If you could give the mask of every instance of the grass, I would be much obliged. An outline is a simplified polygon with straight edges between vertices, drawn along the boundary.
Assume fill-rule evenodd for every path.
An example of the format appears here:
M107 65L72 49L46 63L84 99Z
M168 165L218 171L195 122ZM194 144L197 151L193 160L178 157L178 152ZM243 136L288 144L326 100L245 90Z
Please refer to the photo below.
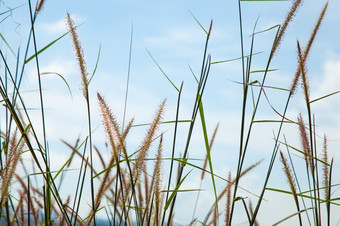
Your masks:
M100 49L94 71L89 73L76 26L70 14L65 14L69 31L39 50L35 30L35 22L43 8L44 1L40 0L34 8L29 0L26 6L30 13L30 28L24 55L16 54L2 35L2 40L6 47L0 50L2 70L0 78L1 110L1 196L1 223L9 225L100 225L103 214L108 225L177 225L176 209L184 194L195 194L195 202L187 204L195 209L188 225L233 225L239 222L256 226L265 214L259 215L270 193L287 195L296 209L282 219L276 219L275 225L293 221L301 225L335 225L334 211L338 211L339 198L335 192L339 185L332 177L335 160L329 156L327 136L322 137L322 147L320 151L316 120L311 104L335 95L338 91L311 100L307 62L312 47L328 8L327 2L321 10L306 46L302 47L300 41L296 41L297 63L296 72L290 87L274 87L266 84L270 72L277 71L270 66L279 53L281 44L289 27L303 2L299 0L293 1L285 19L281 24L259 32L256 28L257 20L252 31L249 53L245 52L242 6L248 2L238 1L240 57L229 60L213 62L209 51L210 37L214 30L213 19L207 29L191 11L191 16L206 36L202 52L200 74L196 75L190 66L192 74L197 83L196 92L192 100L191 119L181 120L179 115L182 109L183 81L178 88L149 50L147 52L161 73L175 90L177 95L175 115L169 120L163 120L166 109L167 100L161 100L151 123L136 125L133 118L127 122L128 103L134 26L131 27L129 59L122 124L116 117L105 97L100 92L95 95L89 89L98 65ZM73 144L62 141L72 153L59 169L51 169L51 154L48 143L44 89L41 77L40 67L39 55L47 50L66 35L70 36L79 68L80 80L87 120L87 135ZM213 151L220 124L217 124L212 134L208 133L208 123L205 116L204 98L207 85L211 79L211 66L240 59L242 66L240 71L242 91L241 116L238 152L233 152L237 157L236 169L223 175L217 174ZM274 144L268 160L253 161L250 149L255 125L269 122L278 125L273 135ZM20 89L27 63L35 65L37 73L40 123L33 123L31 110L26 106ZM263 63L265 70L255 70L252 65L254 58L260 52L254 52L255 41L260 33L275 31L267 59ZM96 130L92 124L93 114L100 114L110 156L106 156L95 144L93 134ZM296 119L288 118L287 114L292 98L297 95L298 83L301 83L306 113L296 115ZM258 191L249 190L244 184L246 175L260 165L265 168ZM200 151L204 151L205 159L201 161L191 157L194 130L201 130L203 144ZM137 126L147 127L146 132L137 149L130 149L128 138ZM257 116L262 102L267 102L280 120L258 120ZM287 94L282 111L270 104L270 89ZM269 181L277 168L287 180L287 188L270 187ZM294 125L296 134L300 139L300 148L288 142L283 129L288 125ZM199 206L205 183L209 183L213 194L209 204L203 207ZM72 172L74 183L66 197L61 191L65 177ZM194 171L200 171L200 188L188 188L183 185L189 183ZM5 50L11 52L16 60L15 67L11 66ZM186 134L177 132L183 125L187 126ZM98 104L99 112L90 111L93 104ZM171 131L163 131L163 124L170 124ZM261 74L261 79L253 80L252 73ZM65 83L71 92L70 86L61 74L57 74ZM200 209L208 210L204 215L198 214ZM278 212L282 207L279 202L275 204ZM96 103L91 102L92 95L97 97ZM85 207L89 207L87 215L82 213ZM170 147L170 155L166 154L165 147ZM33 56L28 55L28 50L33 51ZM74 170L74 161L79 163ZM101 165L95 164L95 157ZM304 175L297 171L303 169ZM155 157L150 157L154 151Z

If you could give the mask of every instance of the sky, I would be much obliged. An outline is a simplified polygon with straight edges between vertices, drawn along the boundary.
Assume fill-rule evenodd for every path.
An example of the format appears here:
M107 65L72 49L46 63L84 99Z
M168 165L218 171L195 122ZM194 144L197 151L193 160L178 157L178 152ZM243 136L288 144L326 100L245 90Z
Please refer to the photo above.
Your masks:
M157 108L163 100L167 100L164 121L174 120L178 93L151 58L149 52L177 88L183 81L183 89L179 119L190 119L197 85L190 69L198 76L200 72L206 35L195 19L207 30L212 19L213 23L208 49L213 62L234 59L241 56L240 38L237 1L118 1L68 1L64 0L52 1L47 0L35 23L37 49L42 48L65 33L67 29L65 17L68 11L75 21L89 71L93 72L100 51L98 67L89 87L91 106L94 143L106 156L110 152L104 146L106 139L101 122L96 93L103 95L122 124L129 57L131 34L133 31L129 90L126 119L134 118L135 125L150 123ZM47 74L42 77L48 141L52 162L52 169L58 169L70 153L61 140L74 143L77 138L84 139L87 134L86 104L80 89L80 76L70 37L66 36L39 55L40 72L57 72L64 77L70 87L72 96L61 78L53 74ZM216 125L221 123L212 152L215 173L226 178L229 171L236 173L242 104L242 67L240 59L228 63L212 64L203 99L208 134L210 138ZM316 38L307 62L311 100L340 90L340 62L339 1L331 0L323 22ZM268 74L266 85L289 89L297 66L297 39L304 47L326 1L311 0L305 1L290 25L278 52L269 67L276 70ZM5 50L10 66L14 68L16 58L4 41L8 42L14 53L23 56L30 28L28 4L23 0L1 1L0 12L19 6L11 12L1 15L0 32L3 38L0 43L0 48ZM255 31L262 31L282 23L292 1L241 1L243 23L244 49L246 55L250 52L251 35L256 22ZM278 131L278 123L262 123L254 126L245 167L263 159L262 163L242 180L241 186L258 194L268 165L273 147L273 133ZM317 125L318 145L322 148L322 136L327 134L330 157L334 157L334 172L338 169L340 156L338 149L340 139L339 94L311 104ZM259 222L266 225L274 223L295 211L292 198L269 191L265 197L272 201L264 202L263 210L259 212ZM26 106L31 109L33 124L37 131L41 131L41 123L37 87L37 73L33 61L27 64L21 90ZM252 70L263 70L275 35L275 29L255 35L254 52L260 53L253 57ZM195 202L196 194L192 195L181 194L176 214L178 224L189 224L193 212L182 204ZM205 155L203 135L199 123L196 124L188 157L203 159ZM287 111L287 117L295 121L300 112L306 117L306 109L300 85ZM283 112L288 93L280 90L265 89L269 102L279 112ZM197 211L197 216L203 216L206 211L207 203L214 203L211 182L207 180L203 183L199 203L203 207ZM289 189L278 160L269 183L270 187ZM148 127L142 126L133 128L127 141L132 151L137 149ZM256 120L279 120L278 116L271 108L266 100L262 98ZM296 125L286 125L283 131L289 144L301 148ZM162 125L158 133L165 132L165 157L170 155L173 125ZM177 155L183 153L188 125L181 123L176 151ZM200 171L194 170L187 183L183 183L183 189L197 189L200 185ZM235 216L235 225L245 224L241 207ZM252 73L251 81L260 80L264 74ZM241 194L256 202L256 197L240 190ZM225 181L218 181L218 189L226 186ZM279 211L272 207L278 204L286 207ZM249 124L251 108L250 103L246 119ZM304 164L295 152L296 163ZM335 172L333 182L338 182L340 178ZM339 220L334 213L333 222ZM3 62L0 66L3 77ZM33 55L33 47L28 54ZM294 223L295 218L286 225ZM254 86L254 93L259 92ZM63 187L65 193L69 188ZM154 149L150 157L155 155Z

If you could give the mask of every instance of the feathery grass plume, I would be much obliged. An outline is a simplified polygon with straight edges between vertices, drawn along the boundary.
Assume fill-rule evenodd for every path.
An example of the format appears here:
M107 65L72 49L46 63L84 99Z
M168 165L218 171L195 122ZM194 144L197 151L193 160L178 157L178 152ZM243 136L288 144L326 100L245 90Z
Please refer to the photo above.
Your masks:
M114 127L119 127L117 122L114 116L113 115L111 110L108 105L103 98L98 92L97 96L102 117L102 121L110 144L113 152L113 154L117 164L118 164L118 153L117 146L119 142L118 139L118 135L114 129Z
M315 25L312 33L308 41L306 48L304 52L304 58L307 58L308 55L311 47L313 43L318 30L319 30L320 26L325 14L328 7L328 0L321 12L318 19L316 24Z
M333 166L334 158L332 158L330 162L329 179L328 181L329 183L327 188L328 192L327 190L328 198L326 200L327 219L327 225L329 226L330 224L330 216L331 210L330 212L331 205L331 201L330 203L331 197L332 182L332 178Z
M311 150L310 147L308 133L307 135L305 124L304 126L304 122L301 112L298 117L298 122L300 138L302 145L304 153L304 157L308 168L309 167L311 166L310 158L311 154Z
M290 91L290 95L292 96L294 95L297 88L298 82L299 82L300 74L301 74L300 71L301 70L299 66L298 69L299 72L295 73L295 75L291 84Z
M113 176L107 180L106 184L106 188L105 186L104 190L110 190L111 193L114 194L113 189L112 191L111 186L117 179L117 175L115 175ZM123 174L123 171L120 172ZM105 196L107 196L106 193Z
M294 3L293 1L292 6L286 17L284 22L280 28L279 32L276 37L274 43L272 47L271 55L274 55L275 53L278 49L280 45L286 31L289 24L292 20L293 18L296 14L298 9L301 5L303 1L304 0L294 0Z
M282 163L284 168L283 169L286 176L292 192L293 196L294 199L296 204L297 209L298 213L300 211L299 202L296 190L296 186L294 178L292 174L292 172L289 165L287 160L284 156L281 150L280 152L280 159ZM301 226L302 224L301 215L299 213L299 220Z
M117 148L118 140L118 136L114 127L119 127L114 116L113 116L112 112L103 98L99 93L97 93L98 101L99 101L99 105L102 117L103 124L110 144L112 149L112 154L108 164L107 164L109 167L113 165L115 161L118 165L119 160L119 156ZM98 210L101 200L105 193L108 187L109 176L111 169L111 168L108 168L105 172L98 189L97 192L95 200L95 206L92 214L88 222L88 225L90 225L94 215L94 213Z
M136 163L133 170L133 176L135 180L136 180L145 166L145 159L147 155L152 142L156 131L160 123L163 114L166 101L167 100L164 100L159 107L155 117L142 143L140 150L136 159ZM131 180L129 184L130 186L131 184Z
M45 0L39 0L39 1L36 7L36 13L39 13L43 8L43 6L45 2Z
M161 215L161 180L162 182L161 173L162 158L163 146L162 148L163 142L163 134L161 134L160 140L157 153L155 165L154 169L153 178L155 179L154 182L155 205L154 218L154 224L152 225L160 225Z
M12 215L12 217L10 221L11 222L17 222L18 225L24 225L24 221L23 212L21 215L21 210L23 206L24 196L28 196L26 195L21 192L19 195L20 196L18 200L17 200L18 202Z
M93 212L90 217L87 223L87 225L91 225L93 219L95 215L94 213L97 211L100 205L102 198L104 195L108 187L107 183L109 180L110 169L109 169L107 170L106 170L99 186L97 192L95 200L95 205L93 209ZM115 158L113 154L110 159L108 164L109 166L113 165Z
M95 168L91 166L91 163L86 161L86 159L83 155L83 154L79 152L79 148L81 147L77 148L75 147L77 146L73 146L67 142L63 140L62 141L63 143L69 147L72 151L73 152L75 152L84 162L84 164L85 162L87 166L90 167L94 174L97 174L97 172Z
M311 102L309 100L309 83L307 75L307 71L305 63L306 63L305 58L303 58L302 53L302 51L298 40L297 42L298 52L299 62L299 66L301 71L302 79L302 84L305 96L306 101L307 103Z
M22 190L19 194L18 204L17 205L11 220L11 222L14 222L14 218L15 218L19 221L18 225L24 225L25 220L24 215L24 206L23 201L24 203L24 197L27 197L27 193L26 195Z
M103 122L107 136L113 152L113 156L115 161L117 165L117 171L119 178L118 178L122 186L128 186L122 178L122 171L120 167L119 154L120 150L124 150L123 151L127 165L128 163L129 170L131 173L130 169L128 155L125 146L124 141L132 125L133 119L129 122L126 128L123 132L123 135L121 135L121 129L117 121L108 105L103 98L98 92L97 95L99 102L101 114L103 118ZM125 196L124 192L128 193L124 189L120 189L122 196ZM124 200L127 196L126 197L119 197ZM113 161L110 165L109 166L113 165ZM116 195L116 199L118 200Z
M40 199L39 199L35 196L33 196L32 199L36 204L38 208L39 209L43 209L44 207L44 203L41 202Z
M241 172L240 177L241 178L246 174L249 172L261 163L264 160L261 160L250 166L243 171ZM217 201L220 201L225 195L228 190L228 185L220 192L220 194L218 196ZM209 211L205 218L205 223L206 223L212 213L214 209L215 204L215 202ZM231 187L236 182L236 178L232 178L234 179L228 181L228 183Z
M323 149L322 160L326 163L324 163L322 168L323 170L323 185L325 189L325 200L329 200L330 195L329 192L328 185L329 187L329 165L327 165L328 163L328 148L326 135L324 135L324 140Z
M216 126L211 139L209 145L209 151L211 152L214 141L219 127L219 122ZM208 161L208 156L207 154L202 168L203 169L205 169ZM203 180L204 179L205 171L206 170L202 170L201 176L201 180Z
M128 155L125 148L124 141L132 126L134 119L133 120L132 118L121 135L121 129L109 106L104 99L98 92L97 95L99 102L101 112L103 119L103 123L106 129L107 134L111 133L112 140L111 147L114 143L115 148L117 152L122 149L124 153L127 162L128 160ZM111 139L108 140L111 142Z
M22 153L22 151L24 147L24 142L22 142L22 140L17 141L17 132L18 130L16 129L10 141L9 149L7 154L6 156L5 167L1 170L0 174L1 180L1 194L0 207L2 208L7 201L9 193L9 189L17 164L18 163Z
M106 169L107 168L103 157L99 150L95 145L94 148L96 152L103 167L103 169Z
M151 199L152 187L152 183L149 183L149 176L146 169L146 166L144 166L144 190L145 198L144 196L145 202L146 207L148 207L148 205ZM149 216L147 213L146 216L145 222L149 222Z
M132 118L127 125L124 130L121 136L123 141L124 141L127 135L132 127L134 120L134 118ZM120 145L124 145L122 144L120 143Z
M229 172L228 177L228 181L229 181L226 188L226 196L227 194L226 203L226 207L225 224L226 226L230 226L229 222L230 218L231 201L232 185L231 180L232 182L231 173L232 172Z
M77 58L78 64L80 69L82 81L82 86L81 88L86 101L90 101L88 99L88 74L87 70L86 63L84 56L83 50L74 25L74 21L71 18L69 13L67 11L67 22L71 36L74 48Z
M317 33L320 27L320 26L325 14L328 7L328 2L327 2L324 7L317 21L316 25L315 25L311 35L310 36L309 41L308 39L307 45L303 53L303 58L302 56L303 61L306 61L310 51L312 45L315 39ZM296 71L295 76L294 78L299 77L301 73L301 68L302 67L298 66Z
M261 163L264 160L261 160L250 166L243 171L242 172L240 175L240 178L247 174L249 172ZM227 187L228 188L227 186L220 194L218 197L218 200L220 200L224 195L227 191ZM235 177L234 179L230 180L228 184L233 185L235 183L236 179Z
M137 186L138 202L140 206L144 206L144 204L145 200L143 195L141 183L137 183L136 186Z
M32 212L32 213L34 220L34 221L37 225L39 221L39 217L38 212L33 204L32 199L32 198L27 196L28 192L29 194L28 188L26 184L23 180L18 174L14 173L14 176L20 184L22 187L24 195L25 193L26 202Z

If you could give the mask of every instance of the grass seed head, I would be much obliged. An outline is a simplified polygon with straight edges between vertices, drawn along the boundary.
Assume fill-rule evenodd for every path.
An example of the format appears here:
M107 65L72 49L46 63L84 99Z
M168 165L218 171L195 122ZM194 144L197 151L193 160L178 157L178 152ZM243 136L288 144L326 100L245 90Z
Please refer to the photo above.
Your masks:
M44 3L45 3L45 0L39 0L39 1L36 7L36 12L38 13L42 11Z
M298 9L302 4L303 0L295 0L292 5L291 8L286 17L285 20L280 28L280 29L274 41L274 43L272 47L272 54L270 55L274 55L277 50L278 50L281 43L283 39L285 33L288 27L288 26L296 14Z
M328 200L330 195L329 192L329 188L328 190L329 184L329 168L330 168L328 164L328 148L326 134L324 137L323 151L322 158L323 162L324 161L322 169L323 169L323 185L325 188L325 199Z
M310 147L308 133L307 135L306 129L303 118L301 112L298 117L298 123L300 136L301 144L302 142L303 152L306 154L304 155L307 166L310 166L310 159L311 151Z
M86 63L84 56L83 50L77 33L76 28L74 25L74 21L71 18L69 13L67 13L67 22L71 36L75 52L80 70L81 74L82 82L81 89L86 100L88 101L88 74L87 70Z

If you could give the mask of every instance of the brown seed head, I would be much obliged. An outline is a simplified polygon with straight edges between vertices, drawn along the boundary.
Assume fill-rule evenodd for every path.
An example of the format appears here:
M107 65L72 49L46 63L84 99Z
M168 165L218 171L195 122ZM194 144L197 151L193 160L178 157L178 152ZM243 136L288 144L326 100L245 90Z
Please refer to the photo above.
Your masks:
M83 92L83 94L86 100L88 101L88 74L87 70L86 63L84 56L83 50L74 25L74 21L71 18L69 13L67 13L67 22L69 29L70 34L72 39L75 52L80 70L81 74L82 82L81 88Z

